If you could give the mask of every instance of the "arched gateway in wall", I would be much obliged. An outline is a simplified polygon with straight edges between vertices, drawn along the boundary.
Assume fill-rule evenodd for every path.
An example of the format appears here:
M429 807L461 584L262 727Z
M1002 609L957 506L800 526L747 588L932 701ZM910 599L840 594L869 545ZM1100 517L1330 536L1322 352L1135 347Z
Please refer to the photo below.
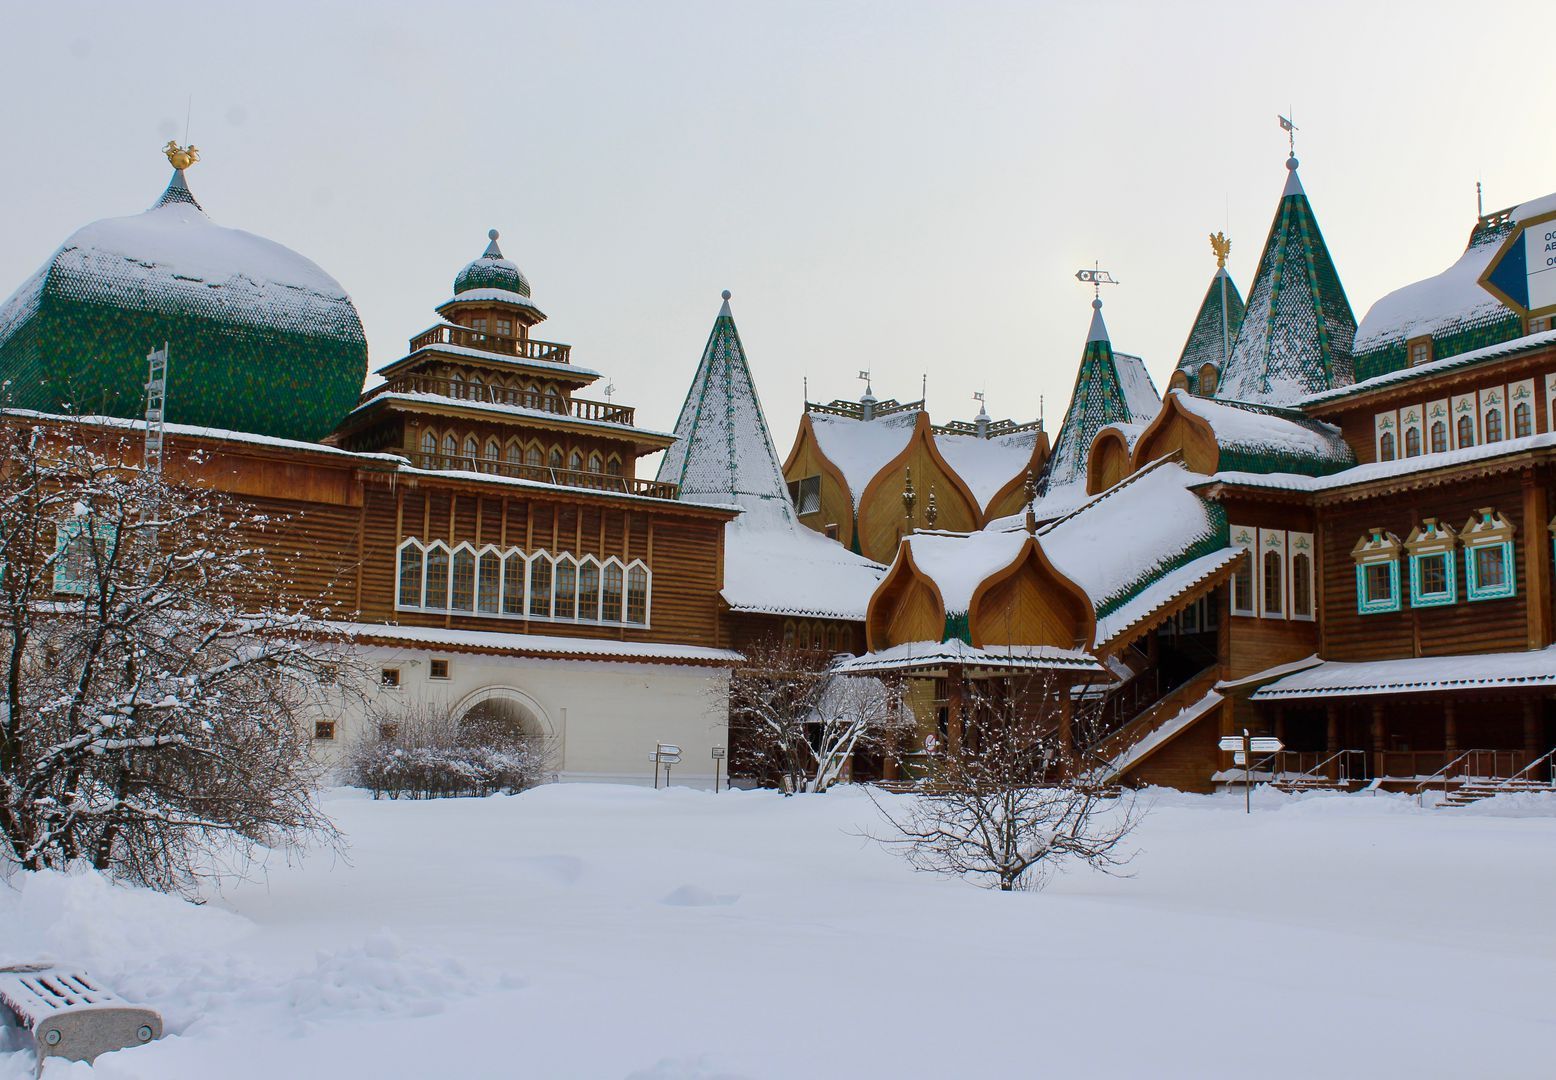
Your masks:
M558 739L561 733L542 706L527 694L516 688L505 686L490 686L473 692L455 704L451 710L461 723L474 722L490 723L512 728L524 735L552 740Z

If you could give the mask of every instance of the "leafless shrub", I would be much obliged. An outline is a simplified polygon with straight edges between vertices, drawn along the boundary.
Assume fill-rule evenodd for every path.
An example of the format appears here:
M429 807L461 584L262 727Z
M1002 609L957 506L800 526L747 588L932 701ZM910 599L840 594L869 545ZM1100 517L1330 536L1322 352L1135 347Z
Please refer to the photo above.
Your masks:
M523 791L544 781L549 773L550 756L545 739L494 718L459 718L443 703L416 702L378 713L372 720L369 735L356 743L346 755L345 773L349 783L372 791L374 797L426 799Z

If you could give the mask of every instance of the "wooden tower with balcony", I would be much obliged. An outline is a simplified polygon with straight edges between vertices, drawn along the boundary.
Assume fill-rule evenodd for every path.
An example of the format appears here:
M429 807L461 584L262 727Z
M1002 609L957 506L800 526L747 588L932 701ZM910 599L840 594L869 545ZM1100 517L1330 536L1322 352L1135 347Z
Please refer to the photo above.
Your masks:
M493 229L485 252L456 275L452 297L436 307L440 321L411 340L408 355L378 370L385 382L367 390L331 440L346 450L397 453L423 470L476 472L556 485L675 498L676 485L636 479L636 460L672 445L674 435L637 428L634 408L575 396L599 378L601 373L572 364L570 346L531 338L531 330L547 317L531 299L531 286L517 265L503 256Z

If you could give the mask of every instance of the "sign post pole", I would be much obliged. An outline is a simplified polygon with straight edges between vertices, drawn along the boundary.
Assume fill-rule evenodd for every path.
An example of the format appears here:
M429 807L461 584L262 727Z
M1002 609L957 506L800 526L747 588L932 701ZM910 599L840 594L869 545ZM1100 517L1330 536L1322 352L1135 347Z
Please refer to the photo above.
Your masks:
M718 793L719 789L721 763L726 754L726 748L721 746L714 746L711 750L711 754L714 764L715 769L714 786L714 793Z

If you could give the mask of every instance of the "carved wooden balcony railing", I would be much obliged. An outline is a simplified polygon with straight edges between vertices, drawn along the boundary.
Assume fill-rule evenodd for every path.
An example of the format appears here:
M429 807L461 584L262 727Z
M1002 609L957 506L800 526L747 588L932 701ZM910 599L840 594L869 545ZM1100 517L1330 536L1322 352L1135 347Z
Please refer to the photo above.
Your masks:
M517 389L467 380L413 374L400 376L389 381L385 388L388 392L429 394L467 401L521 407L570 418L632 426L635 422L635 408L576 398L566 398L559 394Z
M498 459L460 455L426 454L417 452L409 455L416 468L441 471L455 470L501 476L561 486L666 499L678 498L678 485L600 472L591 472L524 464Z
M570 363L570 345L506 336L441 323L410 339L411 352L435 345L449 345L523 359L565 364Z

